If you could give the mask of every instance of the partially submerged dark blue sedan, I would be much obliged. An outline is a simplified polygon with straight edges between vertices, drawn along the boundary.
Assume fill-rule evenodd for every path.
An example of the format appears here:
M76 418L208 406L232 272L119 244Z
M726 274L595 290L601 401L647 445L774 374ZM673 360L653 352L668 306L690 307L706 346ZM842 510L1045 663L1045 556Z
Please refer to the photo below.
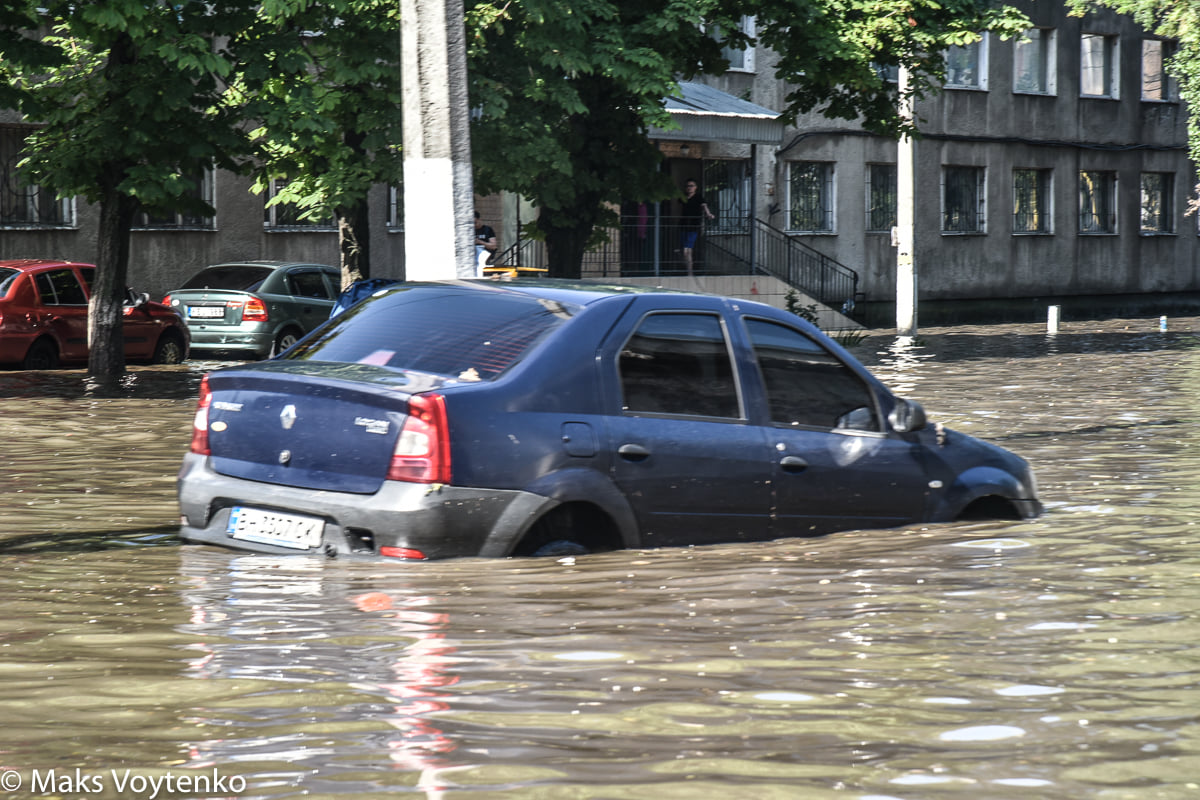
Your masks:
M377 292L324 324L280 358L211 372L203 381L191 447L178 477L183 539L269 553L357 554L412 559L482 556L566 555L625 548L752 541L981 516L1027 518L1040 513L1033 476L1025 460L997 446L928 424L920 405L894 396L848 353L799 317L759 303L705 295L552 282L401 283Z

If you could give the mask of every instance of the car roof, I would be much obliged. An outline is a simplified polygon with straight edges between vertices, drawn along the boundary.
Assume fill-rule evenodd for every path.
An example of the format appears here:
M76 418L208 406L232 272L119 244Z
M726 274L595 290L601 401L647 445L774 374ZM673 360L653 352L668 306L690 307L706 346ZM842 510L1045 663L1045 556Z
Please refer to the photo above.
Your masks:
M653 287L588 282L570 279L536 278L532 279L500 280L487 278L475 279L397 283L406 286L441 286L516 294L571 303L582 306L616 297L627 297L632 295L659 296L698 301L700 305L707 305L713 302L721 302L730 298L699 292Z
M36 269L42 267L77 266L81 267L94 268L94 264L88 263L57 259L12 259L10 260L0 260L0 268L7 268L25 271Z
M317 267L328 269L337 270L337 268L327 264L321 264L312 262L277 260L247 260L243 261L224 262L208 265L202 269L225 267L255 266L262 267L269 267L275 269L281 268L302 267Z

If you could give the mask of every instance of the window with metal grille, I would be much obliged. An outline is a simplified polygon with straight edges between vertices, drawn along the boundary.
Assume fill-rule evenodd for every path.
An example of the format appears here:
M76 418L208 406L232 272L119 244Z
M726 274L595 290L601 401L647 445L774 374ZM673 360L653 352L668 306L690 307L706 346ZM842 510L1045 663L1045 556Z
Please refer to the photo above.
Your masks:
M22 180L17 165L21 159L26 137L36 129L30 126L0 125L0 225L18 228L69 227L74 225L74 204L71 198L57 199L53 192L35 184L28 184Z
M985 231L986 216L985 211L984 168L967 166L945 166L943 170L942 203L942 233L981 233Z
M388 203L387 208L387 220L386 225L388 230L392 232L403 232L404 228L403 201L402 189L396 185L389 185L387 188Z
M1013 233L1051 233L1051 171L1047 169L1014 169L1013 174Z
M1141 174L1140 231L1146 234L1166 234L1174 232L1173 196L1173 175L1169 173L1149 172Z
M290 180L285 178L276 178L270 183L269 194L264 210L264 225L266 229L301 230L336 230L336 222L329 211L319 212L314 215L308 213L309 209L302 208L299 204L285 200L275 201L276 197L285 192Z
M1114 172L1081 171L1079 178L1079 232L1086 234L1110 234L1117 232L1116 215L1116 202L1117 180Z
M825 162L794 162L789 165L788 176L788 229L795 231L818 232L832 232L834 228L834 203L833 164Z
M191 210L157 214L141 210L134 221L134 227L142 229L214 229L215 221L213 217L193 208ZM185 196L196 203L203 203L211 207L214 203L214 191L213 170L205 169L198 173L182 180L186 183Z
M703 179L704 195L710 209L717 219L706 223L708 233L743 233L748 229L751 212L751 162L747 160L706 160L703 164Z
M897 223L897 168L895 164L869 164L867 175L867 195L866 202L867 230L874 232L890 232Z

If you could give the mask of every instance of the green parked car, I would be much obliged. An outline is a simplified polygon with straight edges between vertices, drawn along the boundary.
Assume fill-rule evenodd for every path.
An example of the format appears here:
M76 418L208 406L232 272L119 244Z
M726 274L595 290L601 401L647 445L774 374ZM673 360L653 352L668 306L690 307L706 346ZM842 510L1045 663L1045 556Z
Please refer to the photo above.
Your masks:
M299 339L328 318L340 290L340 271L331 265L272 261L248 261L208 266L164 298L163 303L176 310L185 321L192 336L192 356L250 352L259 360L288 349Z

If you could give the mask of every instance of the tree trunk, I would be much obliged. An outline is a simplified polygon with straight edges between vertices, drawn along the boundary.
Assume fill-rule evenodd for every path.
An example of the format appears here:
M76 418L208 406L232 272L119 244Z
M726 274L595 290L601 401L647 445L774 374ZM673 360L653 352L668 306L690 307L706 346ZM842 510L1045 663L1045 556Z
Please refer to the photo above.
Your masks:
M342 286L343 291L356 281L370 277L370 218L368 205L365 199L351 206L343 206L335 209L338 229Z
M579 279L582 272L582 262L594 225L594 220L590 218L582 219L576 215L589 209L581 204L589 201L583 200L573 214L562 214L543 208L538 216L538 226L545 236L549 276L560 278Z
M126 296L130 237L133 218L137 208L137 199L121 193L115 188L117 181L111 181L100 202L100 211L96 271L92 286L89 307L89 371L92 381L101 389L116 389L125 371L125 360L123 330L123 309Z

